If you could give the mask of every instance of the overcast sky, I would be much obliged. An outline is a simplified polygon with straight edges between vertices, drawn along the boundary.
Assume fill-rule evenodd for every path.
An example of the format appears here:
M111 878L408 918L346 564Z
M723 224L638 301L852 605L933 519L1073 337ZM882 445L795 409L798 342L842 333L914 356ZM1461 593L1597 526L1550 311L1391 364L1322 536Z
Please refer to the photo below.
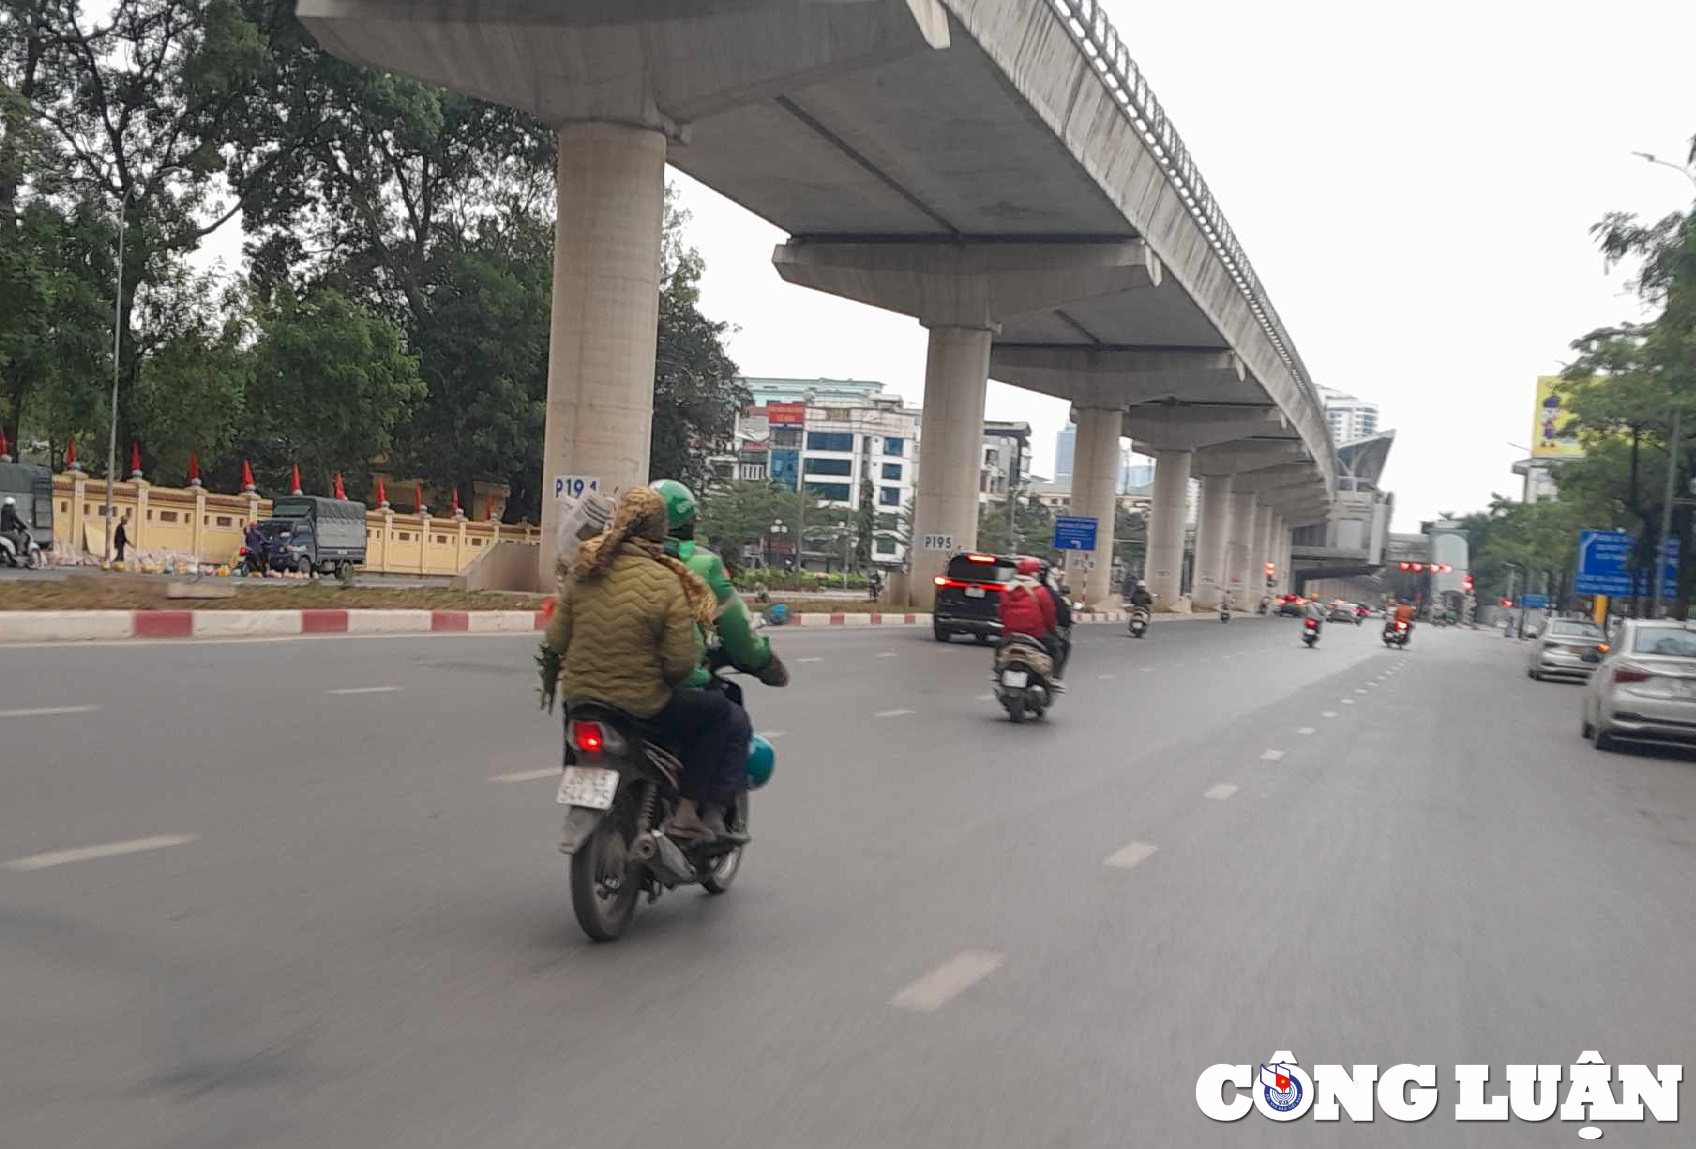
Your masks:
M1384 481L1397 495L1396 529L1413 530L1420 519L1481 507L1493 492L1520 493L1509 467L1531 435L1534 377L1559 370L1573 337L1638 312L1619 271L1607 277L1586 228L1609 209L1659 215L1690 203L1690 183L1629 154L1640 149L1682 160L1696 131L1696 1L1367 4L1341 2L1161 4L1106 0L1119 32L1184 137L1317 381L1380 403L1381 425L1398 431ZM926 338L916 321L781 283L768 260L782 233L676 172L694 219L688 236L707 259L703 309L738 325L731 352L748 375L875 379L920 402ZM1033 423L1037 472L1051 475L1054 434L1066 420L1066 404L992 382L987 415Z

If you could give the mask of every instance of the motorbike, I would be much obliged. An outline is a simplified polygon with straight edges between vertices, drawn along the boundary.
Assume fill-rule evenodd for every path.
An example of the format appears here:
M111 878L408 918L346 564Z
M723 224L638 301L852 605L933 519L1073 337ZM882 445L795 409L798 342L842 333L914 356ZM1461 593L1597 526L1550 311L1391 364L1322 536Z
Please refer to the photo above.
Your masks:
M996 649L992 677L997 701L1015 724L1023 723L1028 716L1041 720L1056 695L1052 686L1053 660L1041 643L1029 635L1015 634L1006 638Z
M768 782L775 764L771 743L755 734L749 746L748 784L726 815L726 826L735 836L704 842L676 841L664 832L679 805L683 768L675 749L639 720L610 706L580 703L566 717L566 761L555 801L567 807L560 850L570 858L569 879L574 915L581 928L595 942L617 940L631 922L639 899L645 894L650 905L665 891L693 884L714 895L726 893L739 872L745 851L750 811L750 792ZM713 684L740 706L741 687L716 676Z
M1128 626L1130 635L1135 638L1144 638L1150 621L1150 613L1147 607L1141 606L1133 606L1129 613L1129 621Z
M1387 647L1406 647L1410 638L1409 623L1393 619L1387 620L1382 634L1382 640Z
M25 530L17 534L0 534L0 562L11 567L38 570L45 564L45 557L41 548L29 532Z
M1319 640L1321 631L1321 625L1320 620L1313 618L1305 618L1302 640L1309 649L1314 648Z
M1231 610L1229 600L1222 600L1219 609L1219 615L1221 623L1228 623L1231 618Z

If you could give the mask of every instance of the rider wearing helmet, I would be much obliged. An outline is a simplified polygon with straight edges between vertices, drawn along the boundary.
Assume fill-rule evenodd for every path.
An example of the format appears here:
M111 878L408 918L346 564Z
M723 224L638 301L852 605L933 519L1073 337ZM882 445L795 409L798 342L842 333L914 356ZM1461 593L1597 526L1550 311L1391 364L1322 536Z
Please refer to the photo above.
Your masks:
M717 606L714 627L719 652L734 668L754 676L767 685L780 687L788 684L787 670L772 650L769 641L755 631L751 615L729 577L721 557L695 539L698 504L691 490L678 480L662 479L649 484L665 502L668 529L667 552L680 560L712 590ZM722 811L734 802L745 782L742 773L732 777L712 780L708 788L710 796L703 815L715 831L722 823ZM704 687L712 684L712 668L703 661L683 684L687 687Z
M10 537L17 549L17 553L21 555L26 547L25 539L28 533L26 525L17 511L15 497L7 495L0 504L0 536Z
M1129 597L1129 606L1136 607L1151 608L1155 598L1148 589L1146 581L1138 579Z
M1016 559L1014 580L1002 594L1001 619L1004 636L1025 635L1039 641L1048 652L1054 663L1054 686L1057 692L1064 690L1062 680L1070 643L1060 633L1058 598L1047 584L1048 564L1028 555Z

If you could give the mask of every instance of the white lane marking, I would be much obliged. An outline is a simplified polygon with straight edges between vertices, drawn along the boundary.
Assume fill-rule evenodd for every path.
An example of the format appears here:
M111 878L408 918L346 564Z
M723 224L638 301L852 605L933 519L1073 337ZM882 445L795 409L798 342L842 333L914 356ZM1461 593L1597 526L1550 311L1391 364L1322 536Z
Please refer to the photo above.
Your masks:
M813 656L794 660L798 663L815 663L823 661L822 656Z
M782 731L759 731L759 736L769 740L774 740L784 737L786 732Z
M999 968L1003 961L1002 955L989 951L967 949L899 991L889 1003L898 1008L927 1013L937 1011L958 995Z
M373 686L337 689L328 691L329 694L339 696L377 694L399 692L402 688L398 686Z
M1221 783L1211 787L1202 794L1204 798L1221 801L1228 799L1237 792L1238 787L1234 785Z
M1322 717L1328 719L1332 719L1338 717L1338 712L1329 710L1320 712Z
M1152 667L1142 667L1140 672L1147 673L1151 673L1154 668Z
M0 863L0 868L16 871L33 871L70 863L118 856L186 844L196 840L196 835L172 834L148 837L100 845L62 850L23 857Z
M1263 751L1259 758L1263 761L1274 762L1282 760L1285 756L1285 750L1270 748Z
M1310 735L1316 732L1316 728L1309 726L1304 726L1297 729L1296 733L1299 735Z
M988 694L981 694L976 696L976 701L990 701L995 699L995 694L990 693Z
M1367 689L1374 689L1380 684L1376 681L1372 681L1367 684Z
M1154 844L1138 841L1132 841L1103 860L1103 865L1128 871L1157 852L1159 848Z
M1114 673L1103 673L1097 675L1097 678L1101 680L1109 680L1116 679L1117 675Z
M876 712L873 717L882 718L892 718L910 715L915 712L911 709L905 709L900 708Z
M6 710L0 710L0 719L56 716L94 712L100 708L94 705L73 705L67 706L26 708Z
M1340 704L1351 705L1355 704L1356 699L1345 697L1339 700Z
M897 652L878 652L875 657L882 658L892 658L897 657Z
M488 781L498 783L519 783L558 777L562 771L558 766L552 768L512 772L489 777Z
M1364 688L1355 688L1355 694L1365 695L1368 691Z

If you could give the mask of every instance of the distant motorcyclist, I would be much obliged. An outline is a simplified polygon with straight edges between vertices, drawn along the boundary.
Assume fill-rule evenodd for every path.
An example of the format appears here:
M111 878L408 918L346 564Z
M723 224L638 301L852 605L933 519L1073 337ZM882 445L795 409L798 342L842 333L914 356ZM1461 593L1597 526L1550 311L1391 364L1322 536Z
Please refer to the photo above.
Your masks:
M1154 602L1154 597L1148 589L1146 581L1138 579L1128 599L1128 605L1134 608L1151 609Z
M1026 556L1016 560L1016 576L1002 593L1001 618L1004 636L1024 635L1039 642L1054 662L1054 679L1052 685L1056 693L1064 692L1063 677L1069 650L1069 640L1060 633L1060 598L1047 586L1045 564L1033 557ZM1070 620L1069 604L1066 617Z
M0 534L11 536L21 542L22 536L27 533L27 526L17 512L15 497L7 495L0 504Z
M1394 622L1405 627L1405 634L1404 645L1410 641L1414 626L1415 610L1411 603L1403 599L1397 605L1394 612Z

